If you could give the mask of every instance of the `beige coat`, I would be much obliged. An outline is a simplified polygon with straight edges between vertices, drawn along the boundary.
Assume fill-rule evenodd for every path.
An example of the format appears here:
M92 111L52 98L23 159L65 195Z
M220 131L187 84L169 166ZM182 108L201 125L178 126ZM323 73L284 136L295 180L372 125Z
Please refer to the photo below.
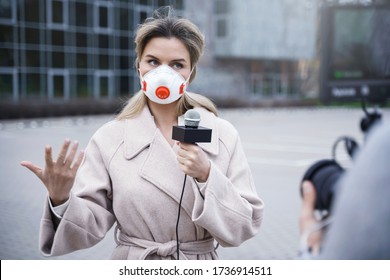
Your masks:
M40 249L45 256L56 256L92 246L103 239L108 230L117 222L116 240L118 244L112 255L112 259L176 259L176 234L175 230L184 176L178 165L176 154L177 148L170 146L156 126L149 110L146 106L137 118L121 121L111 121L98 130L91 139L85 151L85 159L78 171L68 207L60 223L55 226L49 206L45 205L40 234ZM201 115L201 125L212 129L212 143L199 143L200 147L205 151L211 162L210 174L207 182L198 186L193 178L187 177L179 225L180 259L218 259L214 248L217 242L222 246L237 246L257 233L262 220L263 202L257 195L250 170L237 132L230 123L215 116L204 109L197 108Z

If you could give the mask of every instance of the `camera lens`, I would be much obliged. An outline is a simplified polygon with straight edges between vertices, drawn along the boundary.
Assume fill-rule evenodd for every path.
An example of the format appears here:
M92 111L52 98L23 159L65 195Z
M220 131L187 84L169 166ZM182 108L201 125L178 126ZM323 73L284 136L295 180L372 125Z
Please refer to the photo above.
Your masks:
M311 166L307 171L303 177L302 181L308 180L312 182L315 188L316 192L316 198L315 209L320 210L325 210L329 211L331 207L334 194L336 190L337 181L339 180L340 176L344 173L344 169L334 160L320 160ZM301 194L302 196L302 189Z

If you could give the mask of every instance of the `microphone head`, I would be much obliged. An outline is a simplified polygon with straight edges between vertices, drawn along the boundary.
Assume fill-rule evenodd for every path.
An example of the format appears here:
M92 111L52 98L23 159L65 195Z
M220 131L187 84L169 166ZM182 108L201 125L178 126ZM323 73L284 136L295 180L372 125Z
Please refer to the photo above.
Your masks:
M196 128L198 128L200 121L200 113L193 109L190 109L185 113L184 118L185 127Z

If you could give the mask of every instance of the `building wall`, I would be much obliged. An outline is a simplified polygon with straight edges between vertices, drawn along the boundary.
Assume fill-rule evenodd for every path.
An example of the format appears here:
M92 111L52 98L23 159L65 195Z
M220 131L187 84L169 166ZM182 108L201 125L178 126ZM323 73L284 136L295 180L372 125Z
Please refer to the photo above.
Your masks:
M164 1L132 0L134 1L78 0L21 0L17 1L0 1L0 102L11 101L15 103L24 101L67 102L74 99L113 100L119 97L125 97L139 89L139 83L133 64L135 57L133 40L136 28L146 17L151 16L154 9L159 5L182 3L182 0Z
M289 60L310 59L314 57L316 30L315 22L316 20L316 9L306 0L279 0L275 1L259 0L249 0L245 1L229 1L229 6L230 16L229 27L231 30L225 40L217 40L216 50L216 55L222 57L226 56L231 57L254 59L284 59Z
M314 54L315 26L315 6L307 4L317 1L295 0L244 0L115 0L24 0L12 1L2 0L0 4L0 103L18 104L23 102L56 104L85 101L97 101L110 102L120 99L125 99L139 89L139 81L133 65L135 57L133 41L137 25L152 14L155 8L169 4L175 6L178 14L189 18L197 24L206 37L206 47L198 68L197 77L189 89L217 99L233 98L242 99L255 96L259 98L291 95L292 82L289 78L297 73L296 66L302 59L310 59Z
M221 99L225 97L246 99L255 97L262 98L271 98L278 97L287 98L300 96L303 89L302 85L307 74L298 70L298 65L304 60L312 60L316 54L317 7L318 1L294 0L276 0L272 1L258 0L235 1L230 0L198 1L186 1L186 15L200 26L206 37L206 50L201 62L198 77L192 86L195 91L204 92L213 97Z

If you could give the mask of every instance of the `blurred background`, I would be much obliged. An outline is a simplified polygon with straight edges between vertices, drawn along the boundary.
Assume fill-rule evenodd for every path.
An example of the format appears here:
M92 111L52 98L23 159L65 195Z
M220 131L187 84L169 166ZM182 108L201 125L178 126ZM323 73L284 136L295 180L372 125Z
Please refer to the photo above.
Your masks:
M280 106L328 104L351 100L366 96L382 103L390 97L390 1L380 0L272 0L211 0L81 0L0 0L0 118L11 118L110 113L118 111L125 100L139 89L139 81L133 65L135 56L133 39L137 26L153 13L158 6L172 5L178 15L189 18L199 26L206 38L206 49L199 66L198 76L189 89L210 97L217 105L227 107L246 106Z
M371 104L383 108L384 120L390 119L390 111L387 104L390 97L390 1L378 0L114 0L0 0L0 155L0 259L43 259L38 250L39 222L46 193L38 179L30 172L19 165L20 160L30 160L42 167L44 144L51 144L56 154L64 139L78 140L82 149L96 130L119 112L126 100L139 90L139 80L133 65L135 57L133 41L137 26L161 6L172 5L178 15L188 18L198 25L206 38L205 52L198 66L197 77L188 89L211 98L220 109L221 116L229 121L238 129L252 169L257 189L266 204L264 224L259 235L237 248L219 248L221 259L294 259L297 255L299 240L298 220L300 203L299 186L303 173L316 160L330 157L332 143L341 135L350 135L363 144L364 136L358 124L364 114L360 107L362 97ZM100 244L90 249L57 258L66 259L108 259L114 245L112 232ZM339 159L348 166L350 159L342 152Z

